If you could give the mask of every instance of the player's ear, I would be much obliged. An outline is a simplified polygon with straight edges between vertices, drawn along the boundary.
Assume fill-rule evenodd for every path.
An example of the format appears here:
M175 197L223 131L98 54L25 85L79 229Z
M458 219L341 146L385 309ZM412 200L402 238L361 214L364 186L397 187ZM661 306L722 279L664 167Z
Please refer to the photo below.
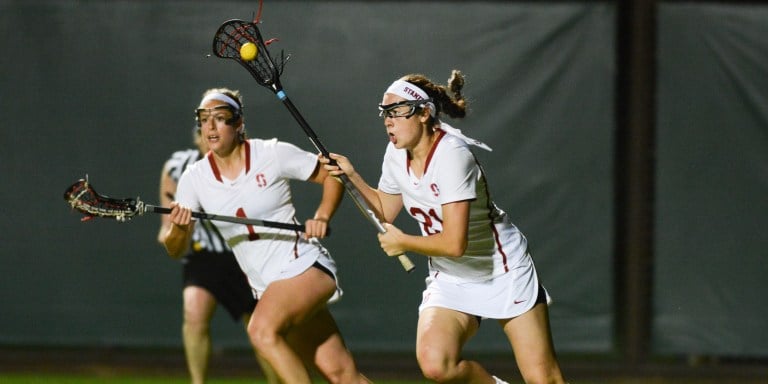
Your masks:
M245 141L247 138L246 133L245 126L244 122L241 122L240 126L238 127L236 131L240 141Z
M418 113L419 119L421 123L427 123L431 117L431 109L429 108L421 108Z

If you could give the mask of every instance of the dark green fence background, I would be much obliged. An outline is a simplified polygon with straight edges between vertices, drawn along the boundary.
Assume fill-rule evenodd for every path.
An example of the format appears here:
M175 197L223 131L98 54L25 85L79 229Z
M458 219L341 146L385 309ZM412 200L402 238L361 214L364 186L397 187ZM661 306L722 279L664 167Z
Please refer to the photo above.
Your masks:
M768 309L760 293L768 290L768 237L764 234L768 228L768 66L768 7L711 5L669 4L661 7L659 14L659 58L655 244L653 343L658 353L733 356L768 355Z
M161 166L172 151L190 146L191 115L204 89L218 85L240 89L245 95L246 128L251 136L280 139L313 149L283 105L236 63L208 56L214 31L227 18L252 19L259 2L0 1L0 77L2 203L0 272L0 346L83 346L180 347L180 268L155 241L160 218L150 215L125 224L97 219L83 224L61 199L65 187L87 174L99 193L156 203ZM616 349L615 266L615 221L616 46L616 5L611 2L463 2L265 1L261 28L264 36L280 38L271 48L292 55L283 75L285 90L330 150L350 156L370 183L377 181L386 139L375 107L388 83L407 72L420 72L444 83L453 67L465 71L471 113L453 125L493 146L492 153L479 153L497 201L528 236L541 277L555 300L551 310L556 346L563 353L610 353ZM759 234L767 226L768 163L766 9L758 6L669 5L659 8L658 140L656 174L653 351L660 354L699 354L768 355L765 325L766 310L755 298L766 289L766 241ZM423 258L413 254L419 269L409 275L379 250L374 230L347 200L333 223L334 235L325 242L339 264L345 297L332 308L353 351L411 352L425 269ZM242 329L220 312L214 321L214 347L246 347ZM512 354L498 327L490 321L468 347L472 350ZM307 217L318 194L314 188L296 184L295 198L302 217ZM416 233L416 225L401 219L400 226Z

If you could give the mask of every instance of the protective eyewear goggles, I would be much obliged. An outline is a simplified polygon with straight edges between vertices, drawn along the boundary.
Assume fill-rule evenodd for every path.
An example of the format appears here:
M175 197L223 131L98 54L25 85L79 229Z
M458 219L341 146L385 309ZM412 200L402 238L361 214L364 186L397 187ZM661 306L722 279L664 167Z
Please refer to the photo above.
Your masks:
M384 118L390 118L403 117L408 118L414 115L418 109L424 108L428 102L432 102L432 99L428 99L424 100L408 100L385 105L378 105L379 113L379 117Z
M204 122L211 118L211 117L215 117L214 113L218 111L229 111L233 116L225 120L225 124L231 125L235 123L239 120L241 115L240 110L233 107L229 105L220 105L212 108L199 108L195 110L195 119L197 123L198 127Z

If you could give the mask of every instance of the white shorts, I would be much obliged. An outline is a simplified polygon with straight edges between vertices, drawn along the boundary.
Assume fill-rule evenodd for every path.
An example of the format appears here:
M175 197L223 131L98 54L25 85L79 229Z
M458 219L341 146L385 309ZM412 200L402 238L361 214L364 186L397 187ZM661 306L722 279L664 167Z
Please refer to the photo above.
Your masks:
M339 300L343 294L337 274L337 268L335 262L331 257L327 250L315 239L311 239L312 246L317 248L309 252L304 252L300 257L292 259L281 268L278 274L267 276L260 276L260 278L252 278L247 274L256 298L259 299L271 282L279 280L291 278L299 275L318 263L322 268L323 272L330 274L336 284L336 290L334 294L328 301L328 303L333 303ZM260 284L257 282L264 282Z
M430 307L438 307L450 309L476 316L492 319L507 319L516 317L530 310L535 304L538 295L539 281L532 261L513 269L500 276L482 282L450 282L440 278L440 273L435 277L431 276L426 279L426 288L423 293L423 299L418 312ZM551 298L545 290L547 304L551 303Z

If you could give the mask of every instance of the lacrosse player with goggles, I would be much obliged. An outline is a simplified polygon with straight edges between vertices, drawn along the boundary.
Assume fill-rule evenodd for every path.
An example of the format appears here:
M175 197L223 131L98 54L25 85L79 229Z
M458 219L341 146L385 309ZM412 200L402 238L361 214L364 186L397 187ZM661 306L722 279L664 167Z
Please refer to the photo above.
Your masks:
M242 100L238 91L222 88L206 90L196 111L202 137L210 149L206 156L188 167L179 180L174 203L170 203L170 226L163 245L171 256L180 254L189 242L196 223L190 218L193 209L264 220L298 223L289 184L291 179L313 182L322 186L323 193L313 218L305 220L305 233L283 229L214 221L217 228L232 249L254 292L259 301L247 327L250 340L260 356L270 364L283 383L311 383L309 368L314 367L331 383L369 383L359 371L327 306L341 297L335 262L318 240L327 234L328 223L340 204L344 189L320 164L317 155L276 139L245 139Z
M232 252L221 235L209 220L201 220L196 224L189 249L181 259L183 291L183 317L182 332L186 361L192 384L202 384L206 381L211 352L211 321L218 305L222 304L235 322L243 321L246 326L256 304L250 287ZM160 180L160 204L165 207L171 203L175 196L177 183L184 170L208 152L207 143L201 138L200 127L194 126L192 134L196 147L174 152L164 164ZM158 243L163 244L171 223L168 215L161 215L161 225L158 235ZM268 384L279 383L270 367L256 355Z
M416 345L417 360L423 375L434 382L506 383L485 370L478 362L463 359L461 351L464 344L477 332L482 319L494 319L501 326L513 349L517 364L526 383L564 383L553 345L548 316L549 296L539 281L525 238L503 210L496 206L491 198L486 176L470 147L491 150L488 146L465 135L440 119L442 114L457 119L466 115L466 101L461 92L465 81L461 72L453 70L447 86L434 83L421 74L408 74L392 83L384 94L379 108L389 140L377 189L369 186L346 156L329 154L338 164L332 165L326 157L320 160L332 176L345 174L359 189L385 224L386 232L378 235L381 247L390 257L410 251L427 256L429 274L419 310ZM422 235L410 235L391 224L403 207L419 225Z

